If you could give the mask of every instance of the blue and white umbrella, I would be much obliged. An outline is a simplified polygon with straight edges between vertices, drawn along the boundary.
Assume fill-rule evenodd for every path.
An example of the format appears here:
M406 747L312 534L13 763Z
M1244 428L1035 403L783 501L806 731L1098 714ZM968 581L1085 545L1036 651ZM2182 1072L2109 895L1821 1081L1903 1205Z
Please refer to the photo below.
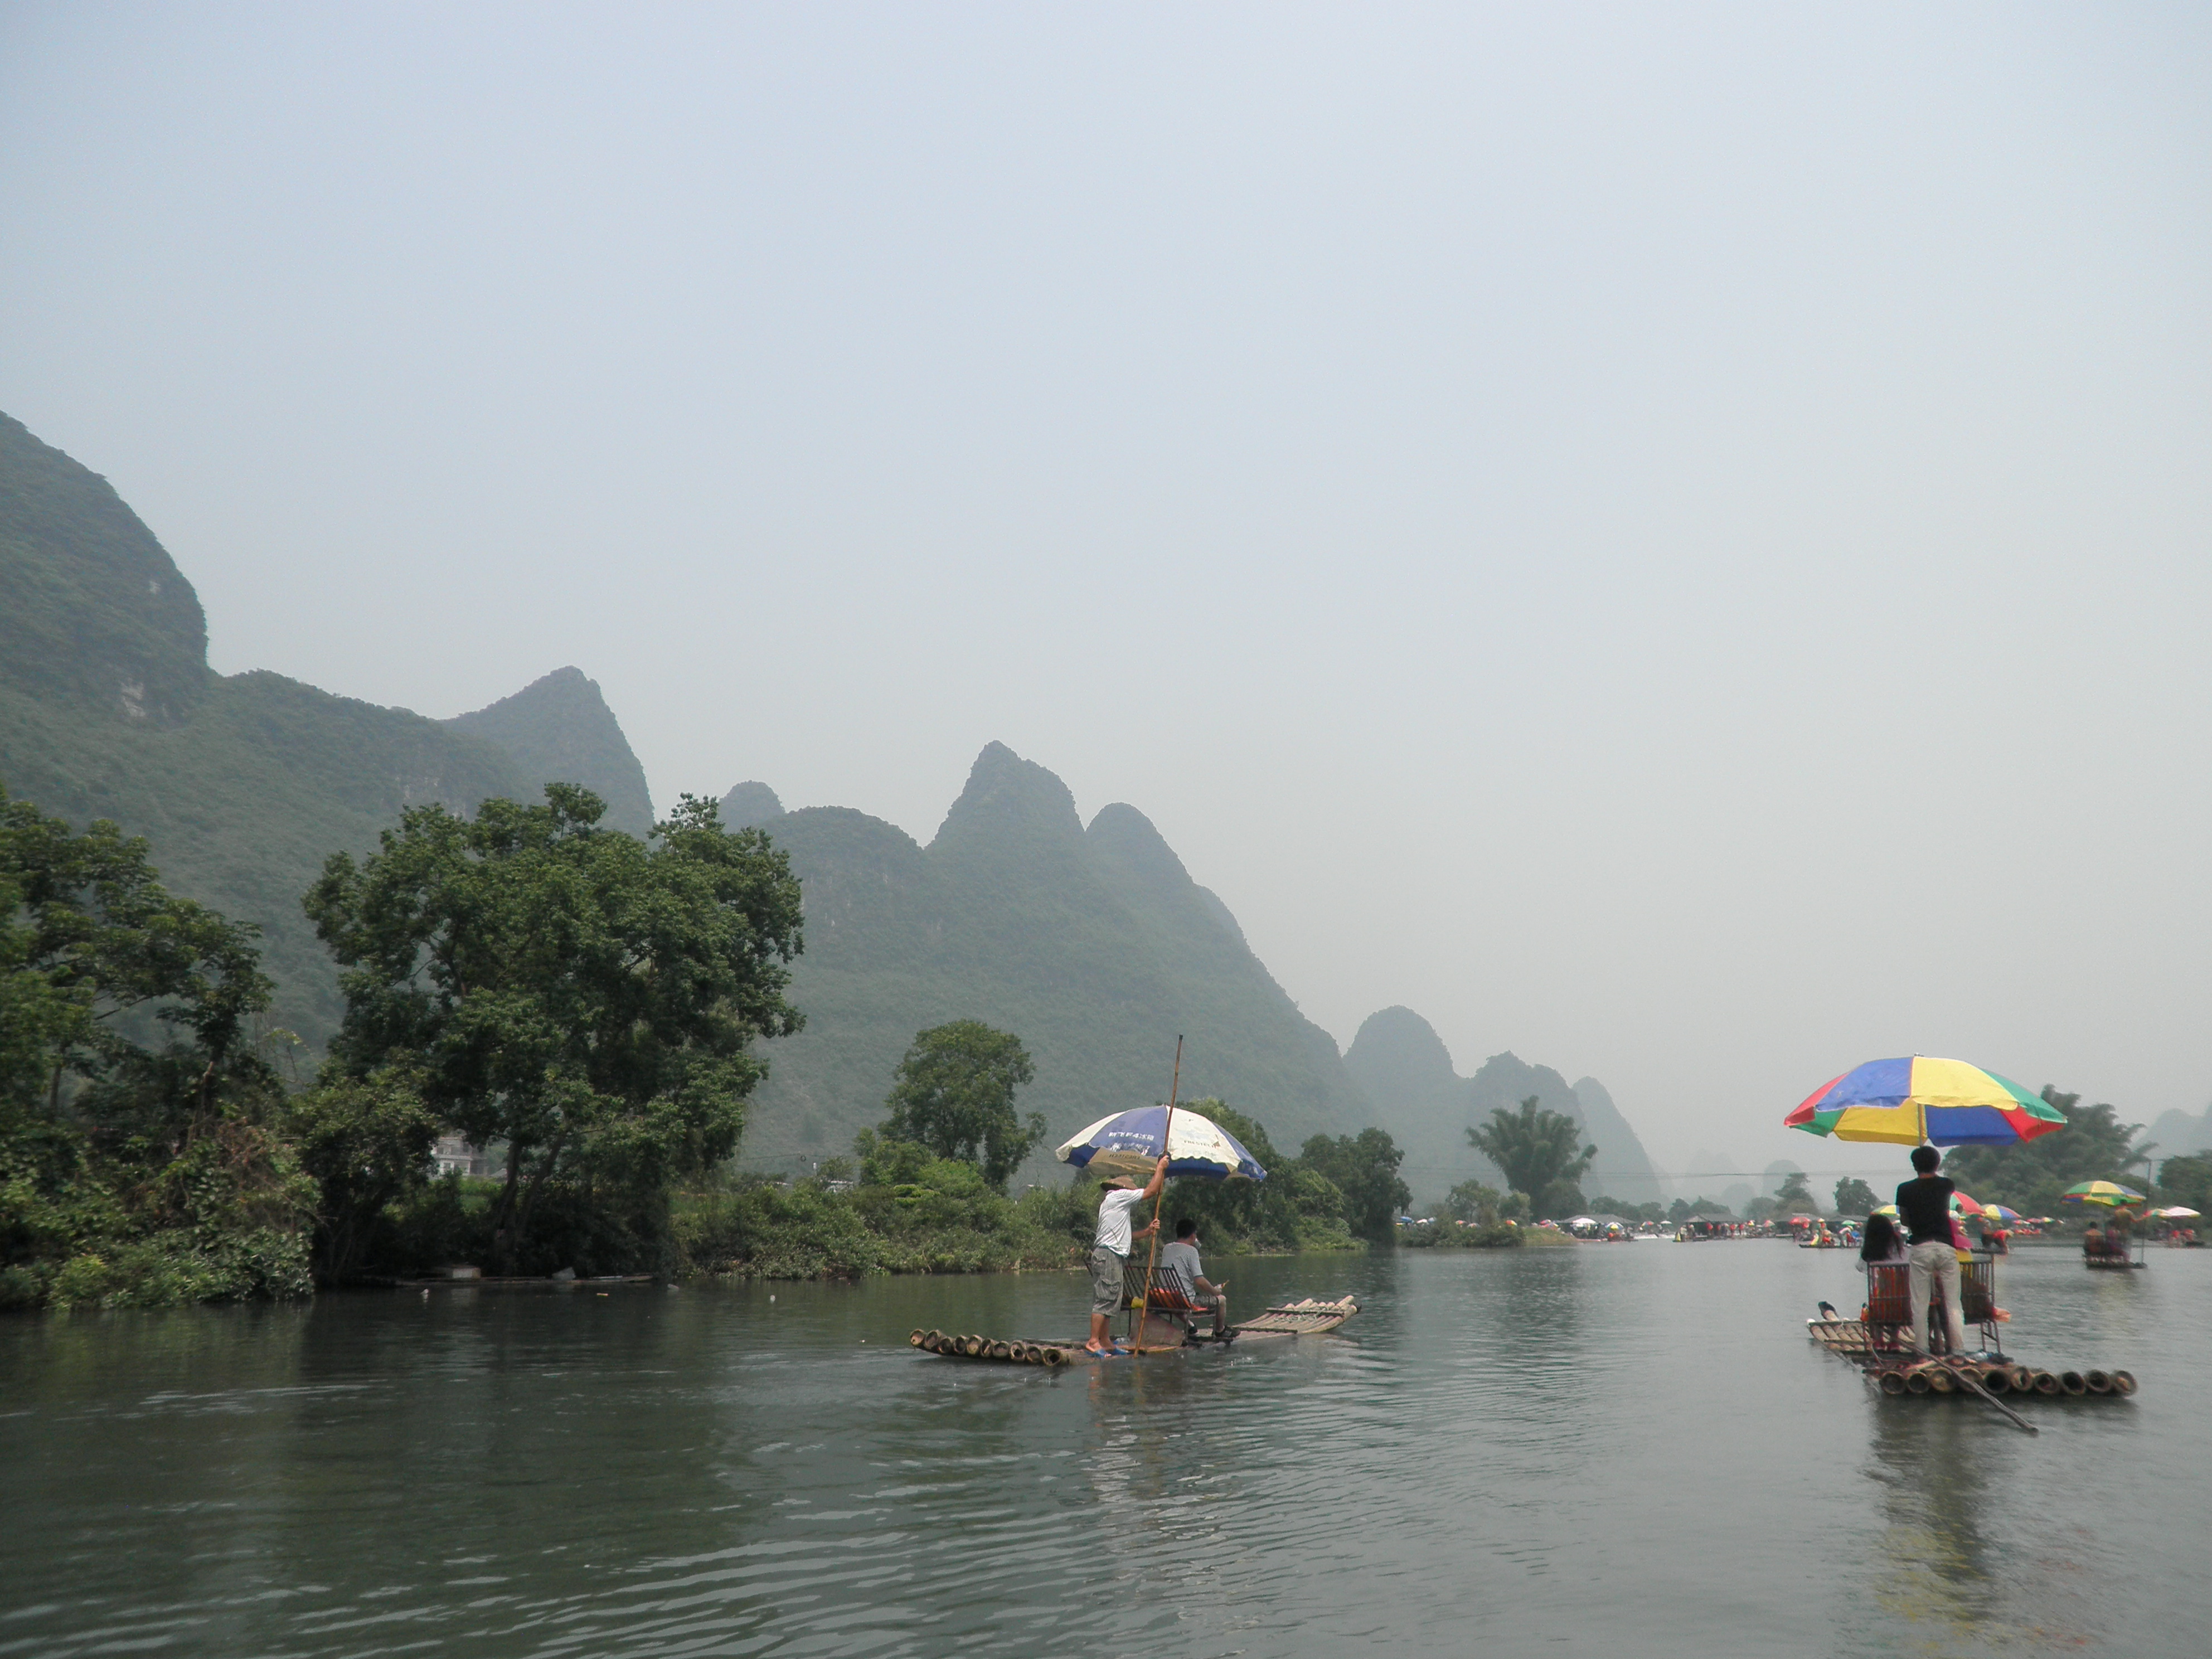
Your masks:
M1057 1149L1059 1160L1100 1176L1124 1176L1147 1180L1163 1152L1163 1138L1167 1133L1168 1108L1158 1105L1115 1114L1097 1121ZM1218 1179L1237 1177L1262 1181L1267 1174L1237 1139L1203 1115L1177 1108L1174 1112L1170 1143L1164 1148L1170 1158L1170 1175Z

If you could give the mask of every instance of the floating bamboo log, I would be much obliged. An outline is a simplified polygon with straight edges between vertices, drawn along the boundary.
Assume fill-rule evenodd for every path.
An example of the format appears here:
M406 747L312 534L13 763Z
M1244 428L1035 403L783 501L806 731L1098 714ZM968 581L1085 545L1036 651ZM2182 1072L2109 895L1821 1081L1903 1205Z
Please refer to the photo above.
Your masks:
M2094 1395L2109 1395L2112 1391L2112 1382L2109 1374L2100 1370L2092 1370L2085 1374L2085 1381L2088 1393Z
M926 1333L919 1327L910 1332L908 1340L910 1346L921 1348Z
M2000 1395L2011 1392L2011 1373L2009 1366L1990 1365L1980 1370L1976 1379L1992 1395Z
M1947 1395L1956 1391L1959 1386L1957 1380L1947 1367L1930 1365L1924 1372L1930 1389L1934 1392Z
M1896 1396L1902 1396L1910 1391L1909 1382L1904 1374L1896 1370L1885 1370L1880 1374L1878 1386L1883 1394Z
M1012 1357L1011 1345L1003 1341L995 1341L988 1345L988 1353L992 1359L1003 1361L1007 1360Z
M2033 1386L2036 1394L2045 1396L2055 1396L2063 1392L2058 1376L2047 1370L2037 1370L2033 1374Z
M2060 1382L2063 1393L2069 1395L2080 1396L2088 1392L2086 1381L2081 1373L2067 1370L2060 1374Z
M2112 1393L2124 1397L2132 1395L2136 1390L2136 1381L2131 1373L2123 1370L2117 1370L2110 1374Z
M1917 1367L1903 1374L1904 1385L1908 1392L1917 1395L1924 1395L1930 1392L1933 1385L1927 1371L1924 1368Z
M2010 1387L2013 1393L2025 1395L2034 1391L2034 1373L2026 1364L2015 1364L2009 1368Z

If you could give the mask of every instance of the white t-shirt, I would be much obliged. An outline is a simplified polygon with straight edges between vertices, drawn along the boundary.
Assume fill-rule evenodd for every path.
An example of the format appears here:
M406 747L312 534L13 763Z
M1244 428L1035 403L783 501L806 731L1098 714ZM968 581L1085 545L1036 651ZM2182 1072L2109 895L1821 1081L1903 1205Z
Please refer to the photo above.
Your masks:
M1200 1255L1194 1244L1178 1240L1162 1248L1158 1265L1164 1269L1171 1269L1180 1279L1186 1291L1197 1294L1202 1270Z
M1129 1254L1132 1243L1131 1212L1145 1197L1140 1189L1127 1188L1112 1190L1104 1194L1100 1207L1096 1243L1125 1257Z

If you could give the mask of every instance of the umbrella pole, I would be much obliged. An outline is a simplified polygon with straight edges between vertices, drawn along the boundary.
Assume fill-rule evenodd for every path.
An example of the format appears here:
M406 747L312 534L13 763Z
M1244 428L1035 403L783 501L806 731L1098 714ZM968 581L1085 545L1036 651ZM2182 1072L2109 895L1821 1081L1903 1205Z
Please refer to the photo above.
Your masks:
M1133 1352L1140 1355L1144 1352L1142 1338L1148 1303L1148 1296L1158 1248L1158 1224L1164 1198L1165 1179L1155 1200L1155 1210L1146 1278L1137 1304L1131 1345ZM1173 1118L1179 1086L1180 1056L1184 1037L1179 1033L1171 1079L1171 1087L1162 1142L1163 1156L1169 1156Z

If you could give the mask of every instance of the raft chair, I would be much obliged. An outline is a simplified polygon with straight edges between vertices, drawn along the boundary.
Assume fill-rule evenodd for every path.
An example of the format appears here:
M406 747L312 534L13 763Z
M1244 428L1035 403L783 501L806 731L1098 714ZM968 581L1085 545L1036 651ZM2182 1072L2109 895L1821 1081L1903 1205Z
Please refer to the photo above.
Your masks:
M1146 1266L1132 1258L1125 1266L1123 1306L1127 1314L1129 1340L1135 1345L1138 1306L1142 1305L1147 1315L1159 1317L1180 1328L1188 1341L1200 1340L1199 1318L1212 1321L1212 1309L1195 1302L1178 1272L1164 1265L1153 1266L1148 1283Z
M1864 1322L1869 1350L1878 1354L1903 1354L1910 1349L1908 1334L1911 1323L1909 1266L1903 1262L1875 1264L1868 1268L1869 1296ZM1979 1256L1960 1266L1962 1325L1979 1328L1982 1349L1995 1352L2000 1346L1995 1315L1993 1260ZM1928 1339L1930 1352L1940 1354L1948 1351L1942 1290L1939 1283L1929 1300Z

